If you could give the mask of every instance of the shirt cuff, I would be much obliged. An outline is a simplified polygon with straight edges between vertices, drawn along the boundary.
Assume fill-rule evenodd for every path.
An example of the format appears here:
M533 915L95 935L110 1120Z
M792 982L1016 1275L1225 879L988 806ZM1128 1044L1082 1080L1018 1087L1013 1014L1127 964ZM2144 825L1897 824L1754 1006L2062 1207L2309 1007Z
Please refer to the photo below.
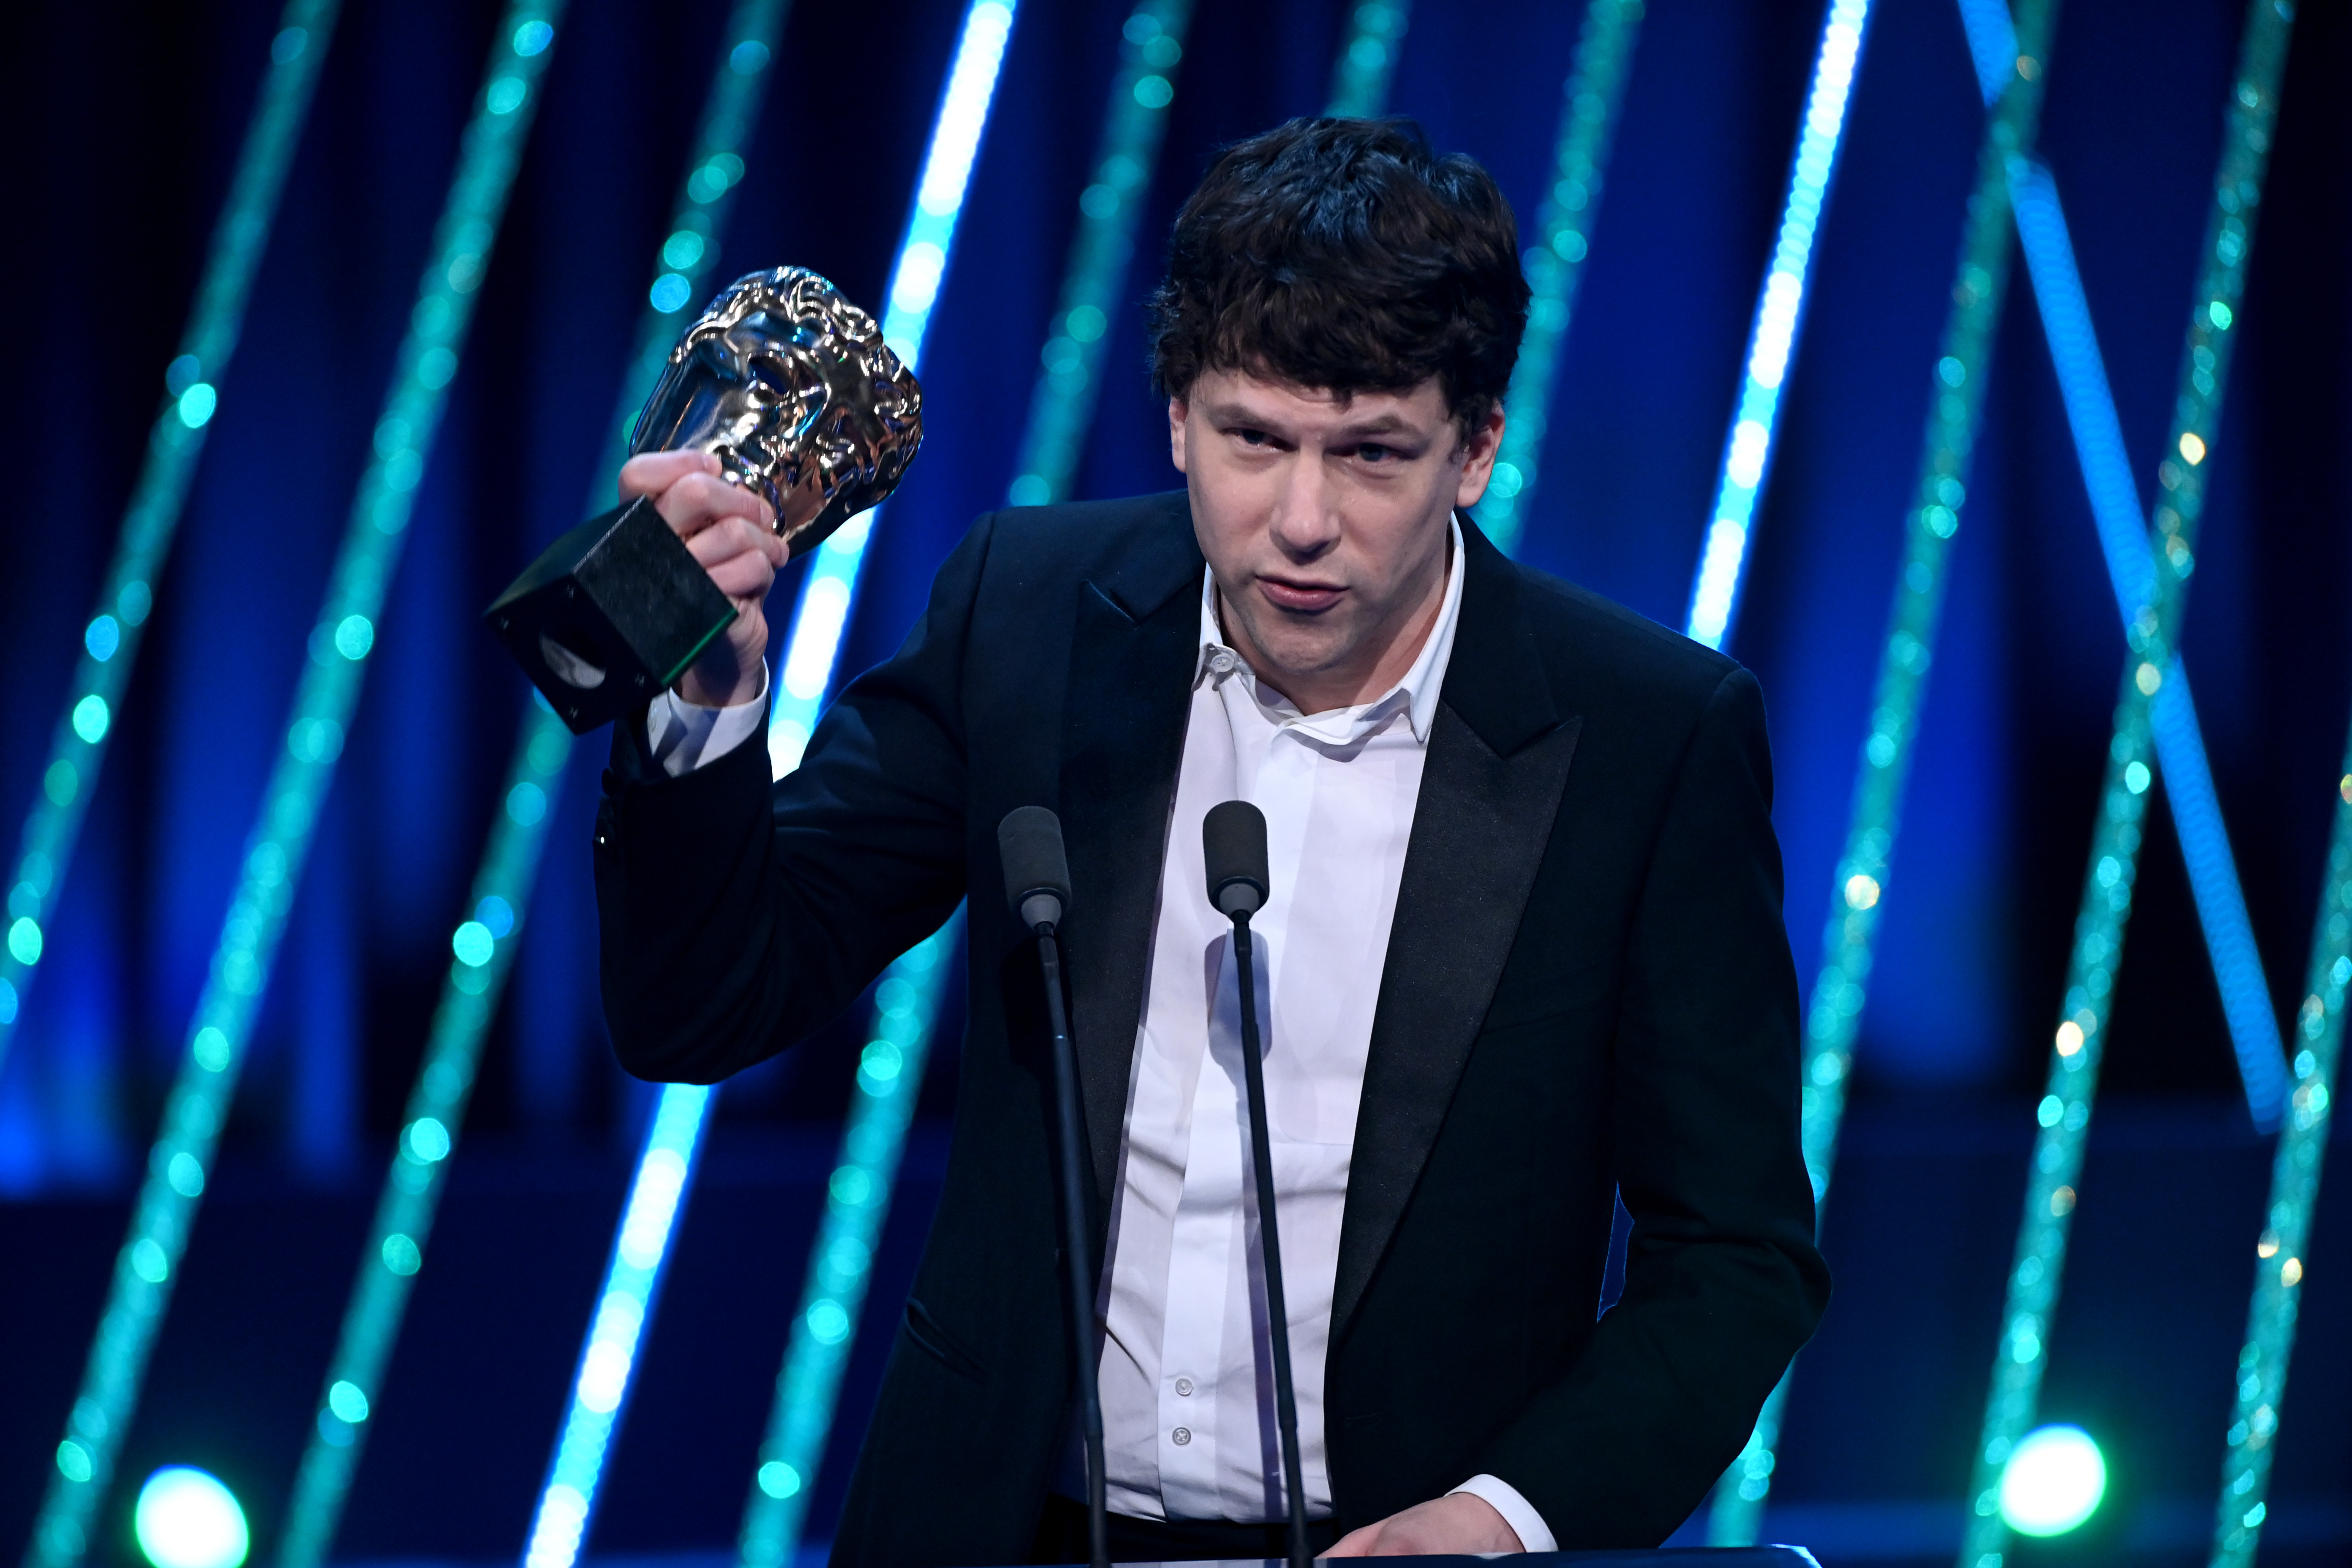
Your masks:
M763 668L760 690L744 703L715 708L688 703L674 690L665 690L649 704L646 723L647 739L655 761L669 777L682 776L715 762L757 733L765 714L769 676Z
M1447 1495L1465 1493L1478 1497L1495 1509L1517 1535L1524 1549L1528 1552L1549 1552L1559 1550L1556 1539L1539 1514L1514 1487L1491 1474L1480 1474L1453 1489Z

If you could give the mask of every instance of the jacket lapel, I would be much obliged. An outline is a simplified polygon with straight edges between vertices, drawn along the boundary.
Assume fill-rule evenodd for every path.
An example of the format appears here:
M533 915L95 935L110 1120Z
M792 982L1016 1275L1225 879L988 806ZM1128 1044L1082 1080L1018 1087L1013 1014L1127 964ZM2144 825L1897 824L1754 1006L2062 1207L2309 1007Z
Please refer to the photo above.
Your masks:
M1073 879L1072 918L1066 944L1073 1030L1097 1190L1098 1227L1116 1179L1136 1034L1141 1014L1166 834L1185 736L1190 683L1199 648L1199 595L1204 563L1194 541L1185 496L1169 497L1172 515L1137 552L1122 552L1118 567L1081 584L1067 688L1060 788L1066 842Z
M1519 602L1517 571L1465 518L1465 573L1460 616L1415 810L1370 1046L1342 1224L1332 1318L1332 1341L1339 1342L1384 1252L1437 1135L1507 957L1557 815L1581 721L1558 713Z

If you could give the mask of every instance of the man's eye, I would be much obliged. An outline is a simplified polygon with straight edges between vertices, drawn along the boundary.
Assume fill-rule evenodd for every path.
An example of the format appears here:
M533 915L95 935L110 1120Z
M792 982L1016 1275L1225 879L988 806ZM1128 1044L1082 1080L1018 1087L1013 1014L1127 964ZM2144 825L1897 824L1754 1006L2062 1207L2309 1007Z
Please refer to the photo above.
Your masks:
M1375 443L1366 443L1357 447L1357 456L1366 462L1379 464L1395 459L1399 455L1393 448Z
M1265 431L1244 427L1236 429L1234 433L1243 444L1255 447L1269 445L1269 438Z

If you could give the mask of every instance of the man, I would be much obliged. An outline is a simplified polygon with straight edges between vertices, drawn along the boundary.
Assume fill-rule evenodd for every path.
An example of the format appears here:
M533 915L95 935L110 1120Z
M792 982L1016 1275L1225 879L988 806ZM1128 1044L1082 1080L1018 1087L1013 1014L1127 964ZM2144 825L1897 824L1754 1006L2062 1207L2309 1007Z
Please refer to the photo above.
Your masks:
M1278 1554L1285 1510L1251 1215L1229 928L1206 902L1199 825L1216 802L1250 798L1268 817L1274 892L1261 916L1268 1099L1307 1499L1319 1549L1351 1554L1654 1545L1687 1514L1731 1458L1827 1299L1799 1141L1796 1014L1759 692L1735 663L1498 554L1464 513L1489 482L1528 298L1508 205L1475 163L1439 158L1402 122L1299 121L1226 150L1178 217L1152 331L1181 494L995 513L978 521L939 574L926 614L895 658L848 686L786 780L767 776L763 597L783 556L760 505L693 453L640 457L625 470L741 607L730 637L616 741L596 842L606 1007L622 1063L646 1078L709 1082L806 1037L970 895L969 1019L947 1182L835 1543L843 1564L979 1564L1084 1556L1042 994L1028 938L997 897L996 823L1015 805L1059 811L1075 883L1064 937L1095 1190L1103 1393L1116 1556L1165 1559ZM1594 1321L1617 1193L1634 1217L1622 1299Z

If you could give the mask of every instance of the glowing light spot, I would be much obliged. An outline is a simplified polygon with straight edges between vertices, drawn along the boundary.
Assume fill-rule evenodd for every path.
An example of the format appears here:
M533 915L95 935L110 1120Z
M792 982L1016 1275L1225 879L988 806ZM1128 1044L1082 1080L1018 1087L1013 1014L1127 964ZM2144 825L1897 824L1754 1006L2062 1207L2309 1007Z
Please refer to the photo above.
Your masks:
M1171 102L1174 95L1173 89L1165 78L1153 74L1141 77L1137 82L1133 90L1134 99L1142 107L1152 110L1164 109Z
M170 1261L162 1247L152 1237L142 1237L130 1249L129 1259L131 1271L142 1279L151 1284L161 1285L170 1277Z
M770 60L771 53L767 46L755 39L738 44L730 55L730 67L739 75L751 76L764 68Z
M478 921L469 920L457 928L452 938L452 950L456 957L469 967L479 968L489 963L495 950L495 940L487 927Z
M71 722L76 734L86 743L95 745L105 736L110 723L110 715L107 704L102 697L93 693L83 698L72 710Z
M836 1345L847 1337L850 1326L848 1316L839 1303L827 1297L813 1304L805 1317L811 1335L823 1344Z
M44 934L37 921L29 916L17 918L9 927L7 946L9 953L19 963L29 967L38 962L44 950Z
M2123 775L2125 785L2129 792L2135 795L2144 794L2147 789L2152 780L2152 773L2144 762L2136 759L2126 764Z
M2299 1285L2303 1278L2304 1269L2299 1258L2290 1257L2280 1265L2280 1281L2283 1287L2293 1288Z
M672 268L681 271L693 268L704 256L707 247L704 237L691 229L679 229L668 237L663 247L662 256L666 264Z
M436 1163L447 1156L452 1146L450 1135L446 1128L438 1119L429 1116L419 1118L408 1127L406 1137L409 1153L418 1162L427 1164Z
M331 1385L328 1397L329 1408L342 1421L353 1425L365 1421L370 1415L370 1404L363 1391L349 1380L339 1380Z
M2183 458L2192 466L2201 463L2207 452L2206 443L2193 432L2184 432L2179 438L2179 448Z
M2053 1217L2063 1217L2068 1215L2075 1205L2076 1196L2074 1190L2070 1185L2061 1185L2053 1190L2049 1202L2049 1206Z
M1871 909L1879 900L1881 887L1875 879L1865 874L1857 873L1848 879L1844 888L1844 898L1850 908L1858 910Z
M545 793L536 784L524 781L517 784L507 796L506 809L510 818L520 826L535 826L546 816L547 803Z
M757 1474L759 1485L767 1495L779 1500L788 1499L797 1494L803 1487L802 1479L793 1466L780 1461L771 1461L761 1466Z
M2108 1475L2103 1456L2092 1436L2077 1426L2061 1425L2038 1427L2019 1442L2003 1468L1999 1487L1999 1508L2003 1521L2019 1534L2044 1538L2066 1533L2084 1524L2096 1510L2105 1494Z
M545 50L553 40L553 27L544 20L535 19L524 23L517 29L512 41L513 50L518 56L527 58L534 57Z
M476 919L487 928L494 938L502 940L512 932L516 922L514 911L507 900L496 895L488 895L480 901L476 911Z
M210 384L196 382L179 396L176 406L177 416L188 429L202 428L210 419L217 408L217 394Z
M364 616L354 614L346 616L338 624L333 639L337 651L347 659L356 662L365 658L373 647L373 628L371 621Z
M649 302L656 310L665 314L676 313L688 303L691 293L690 284L681 274L673 271L662 274L650 288L648 297Z
M134 1533L142 1552L155 1568L237 1568L247 1558L251 1541L245 1513L232 1491L215 1477L194 1467L172 1466L155 1470L142 1487L134 1510Z
M2153 696L2162 684L2162 672L2152 663L2143 662L2137 668L2134 679L2136 686L2145 695Z
M385 1268L394 1274L404 1277L415 1275L421 1266L421 1252L415 1240L404 1233L394 1233L386 1237L379 1251Z
M109 660L117 650L121 641L119 624L112 616L101 614L93 619L86 629L84 641L86 650L93 659L102 663Z
M490 84L485 94L485 106L491 115L499 116L509 115L522 105L528 90L520 79L509 76L499 78Z

